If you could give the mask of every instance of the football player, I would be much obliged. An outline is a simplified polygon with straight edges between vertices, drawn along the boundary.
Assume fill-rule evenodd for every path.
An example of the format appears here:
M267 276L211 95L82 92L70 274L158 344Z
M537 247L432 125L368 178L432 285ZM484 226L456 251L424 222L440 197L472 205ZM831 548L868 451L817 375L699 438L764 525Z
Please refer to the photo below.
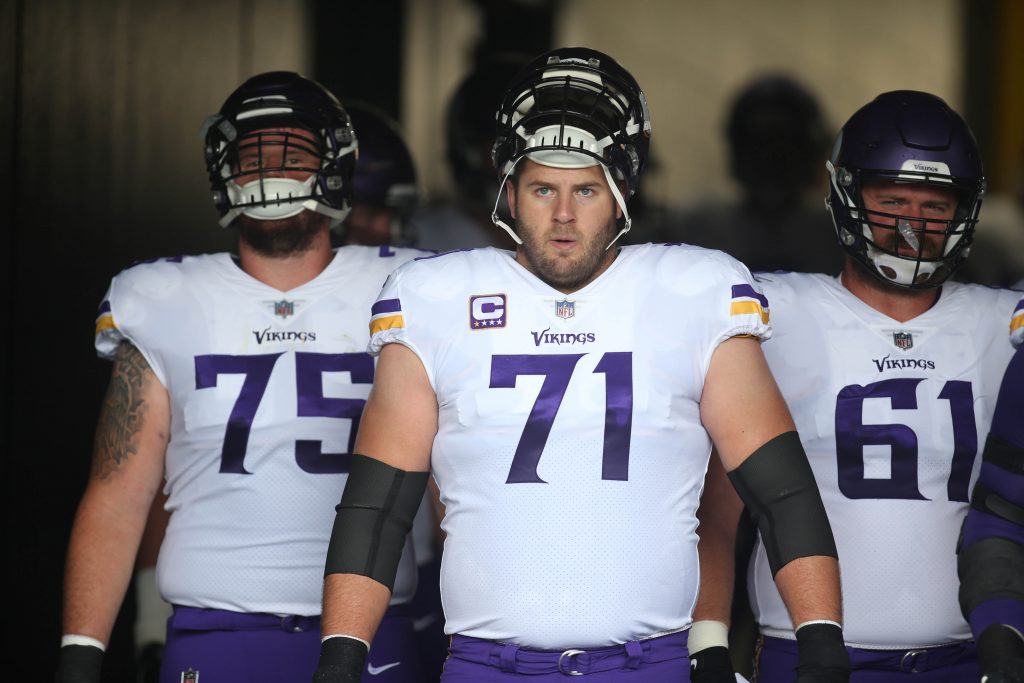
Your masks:
M374 360L366 351L365 315L390 270L422 252L378 247L330 248L329 230L349 213L358 144L350 119L335 97L320 85L291 72L269 72L248 79L203 126L204 155L220 223L238 230L238 253L160 259L128 268L113 279L96 321L96 348L115 363L98 427L90 481L76 515L65 574L64 633L57 676L60 681L98 681L103 650L122 600L151 500L163 485L170 514L157 569L160 594L175 607L168 628L161 680L308 681L316 666L323 559L331 528L331 510L348 475L357 424L374 376ZM415 681L418 674L409 618L391 613L366 665L374 681ZM408 602L415 587L415 562L406 552L389 603Z
M1024 683L1024 531L1024 420L1020 419L1024 411L1024 297L1014 310L1010 325L1011 339L1017 350L1010 362L1000 388L989 434L984 447L981 471L972 493L971 502L964 524L959 552L960 605L976 639L982 680L988 683Z
M827 201L846 260L839 277L796 273L761 274L757 279L771 303L774 337L763 349L793 415L834 529L843 578L844 633L853 668L852 681L870 682L971 680L977 668L975 646L957 603L956 543L978 467L979 436L988 432L1000 379L1013 350L1002 331L1020 293L952 282L947 279L968 256L985 187L980 151L965 121L940 98L917 91L886 92L856 112L838 133L829 162L830 194ZM762 636L755 669L757 681L788 681L798 665L796 625L773 582L769 548L763 538L749 565L749 593ZM700 619L725 620L721 605L705 613L703 600L713 594L715 582L725 592L731 591L731 556L727 542L705 549ZM712 510L728 498L720 494L707 502Z
M647 158L651 128L647 101L633 77L609 56L587 48L566 48L536 57L511 83L500 106L494 156L515 225L493 218L519 244L515 253L489 248L446 253L403 266L392 275L372 310L371 349L381 356L328 553L324 603L324 642L316 681L354 681L387 604L395 562L429 472L435 476L445 508L442 592L451 647L441 681L496 681L525 676L540 683L586 673L590 681L688 681L687 630L698 584L695 510L713 440L735 483L761 515L779 582L801 629L803 681L845 681L847 662L842 644L837 566L829 525L787 411L761 354L759 340L770 336L765 300L742 265L720 252L675 245L615 246L631 225L626 200L635 192Z

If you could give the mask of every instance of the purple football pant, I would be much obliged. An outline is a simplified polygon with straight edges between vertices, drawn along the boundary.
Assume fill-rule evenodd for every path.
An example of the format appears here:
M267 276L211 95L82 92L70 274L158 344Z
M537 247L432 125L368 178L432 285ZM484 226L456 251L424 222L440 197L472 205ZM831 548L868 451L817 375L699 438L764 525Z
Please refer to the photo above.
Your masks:
M440 683L500 683L527 680L531 683L565 683L572 676L583 674L587 683L689 683L690 666L686 644L688 634L684 632L592 650L542 651L457 635L453 636L449 656L445 663Z
M179 683L191 681L185 674L190 670L198 673L194 683L249 683L263 681L278 683L310 683L317 665L320 648L320 617L278 616L268 614L235 612L176 606L168 622L168 629L161 670L161 683ZM362 680L367 683L420 683L420 673L411 621L404 609L392 608L385 614L368 656Z
M948 683L977 681L980 677L974 641L950 645L910 650L872 650L848 647L853 671L850 683ZM796 641L764 636L759 641L755 663L754 683L791 683L795 680L798 658Z

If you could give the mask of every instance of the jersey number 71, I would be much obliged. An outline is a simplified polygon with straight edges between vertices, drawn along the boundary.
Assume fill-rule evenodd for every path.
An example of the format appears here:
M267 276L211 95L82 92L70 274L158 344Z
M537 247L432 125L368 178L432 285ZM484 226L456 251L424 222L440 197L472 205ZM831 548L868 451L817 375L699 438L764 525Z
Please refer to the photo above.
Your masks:
M578 361L586 354L525 354L521 355L496 355L492 358L490 388L514 388L519 375L542 375L544 379L536 400L528 417L514 455L506 483L546 483L537 474L537 467L554 421ZM606 352L592 372L606 375L604 444L602 462L602 479L628 481L629 452L633 406L632 352Z

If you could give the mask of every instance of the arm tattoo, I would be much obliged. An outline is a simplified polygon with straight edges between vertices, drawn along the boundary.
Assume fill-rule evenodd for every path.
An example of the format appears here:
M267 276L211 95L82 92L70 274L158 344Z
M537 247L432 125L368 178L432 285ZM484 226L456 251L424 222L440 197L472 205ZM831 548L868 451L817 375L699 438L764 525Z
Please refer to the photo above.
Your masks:
M110 382L102 407L95 439L92 469L92 476L101 479L108 479L128 457L136 453L138 449L137 436L142 429L148 406L143 398L143 391L154 379L148 363L136 347L128 342L122 342L118 349Z

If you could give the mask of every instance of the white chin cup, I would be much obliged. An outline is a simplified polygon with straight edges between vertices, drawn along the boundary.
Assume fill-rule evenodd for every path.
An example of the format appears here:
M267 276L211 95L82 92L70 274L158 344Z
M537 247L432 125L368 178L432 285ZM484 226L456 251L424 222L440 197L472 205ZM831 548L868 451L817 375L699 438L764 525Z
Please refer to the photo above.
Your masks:
M886 253L870 245L867 245L868 256L878 271L887 279L902 285L912 285L917 281L929 279L940 264L936 262L910 260ZM917 280L914 277L916 269L917 275Z
M228 197L233 205L246 204L252 205L240 207L240 213L258 220L276 220L294 216L307 208L315 208L316 201L311 197L316 176L312 174L305 182L288 178L274 177L251 181L241 186L231 180L227 184ZM314 207L306 206L312 202Z
M902 285L910 285L927 282L936 271L945 264L945 261L931 260L923 260L919 261L915 258L906 258L886 252L874 246L871 242L867 241L865 245L868 257L877 269L885 278ZM962 238L964 233L960 232L947 239L944 251L944 257L949 255ZM864 235L867 240L873 239L869 224L861 224ZM902 234L905 229L909 228L909 224L903 226L898 223L906 223L901 218L898 222L897 230ZM905 237L909 245L913 243ZM917 276L915 280L915 270Z

